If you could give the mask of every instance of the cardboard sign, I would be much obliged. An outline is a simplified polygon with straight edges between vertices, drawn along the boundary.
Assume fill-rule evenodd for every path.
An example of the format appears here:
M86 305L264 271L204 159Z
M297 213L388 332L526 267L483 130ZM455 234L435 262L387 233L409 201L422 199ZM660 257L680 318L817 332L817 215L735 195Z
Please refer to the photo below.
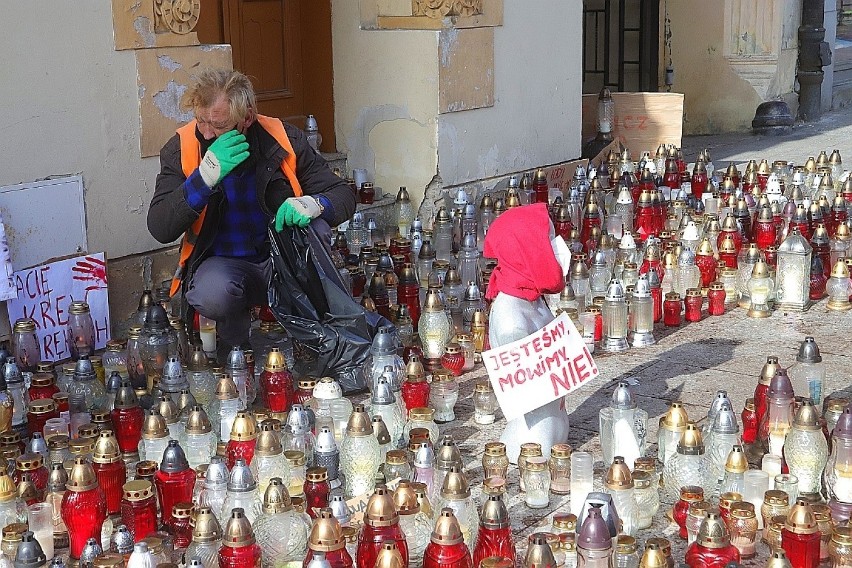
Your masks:
M9 301L7 306L10 324L21 318L32 318L36 323L36 331L40 344L42 361L57 361L69 358L71 353L66 335L66 328L68 321L68 306L74 300L86 301L89 305L94 325L96 349L103 348L110 336L107 278L104 252L61 260L15 272L13 277L18 297Z
M579 388L598 376L599 371L580 334L569 317L564 313L541 329L517 341L482 353L483 360L500 406L507 420L515 419Z
M680 93L661 93L642 92L638 93L612 93L615 109L615 118L613 126L613 136L624 143L630 150L634 159L638 159L643 151L649 151L653 154L660 143L671 143L681 147L682 138L684 95ZM597 130L597 114L598 94L591 94L582 96L582 138L584 142L595 137Z

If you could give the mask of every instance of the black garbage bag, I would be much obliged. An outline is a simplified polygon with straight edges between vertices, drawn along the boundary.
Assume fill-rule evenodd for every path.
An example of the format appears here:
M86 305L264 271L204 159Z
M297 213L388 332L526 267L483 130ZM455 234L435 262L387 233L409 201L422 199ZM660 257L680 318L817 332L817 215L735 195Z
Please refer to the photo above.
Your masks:
M279 322L293 339L296 356L295 371L297 375L318 377L331 376L339 382L345 394L353 394L367 390L367 378L364 372L364 365L370 353L370 346L379 327L392 324L384 317L366 310L349 295L333 263L328 250L313 227L304 228L286 227L280 232L269 229L272 246L273 276L269 287L269 306Z

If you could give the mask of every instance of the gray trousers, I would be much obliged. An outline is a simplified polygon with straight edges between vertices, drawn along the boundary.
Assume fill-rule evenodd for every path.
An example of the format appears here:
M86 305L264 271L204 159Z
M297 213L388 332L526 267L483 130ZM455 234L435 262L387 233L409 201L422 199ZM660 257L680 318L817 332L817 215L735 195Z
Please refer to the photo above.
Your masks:
M268 258L259 264L236 258L212 256L202 261L192 278L186 293L186 300L199 314L216 321L219 340L218 352L226 354L233 346L248 346L250 324L250 307L258 305L266 305L268 298L268 285L272 272L272 261Z

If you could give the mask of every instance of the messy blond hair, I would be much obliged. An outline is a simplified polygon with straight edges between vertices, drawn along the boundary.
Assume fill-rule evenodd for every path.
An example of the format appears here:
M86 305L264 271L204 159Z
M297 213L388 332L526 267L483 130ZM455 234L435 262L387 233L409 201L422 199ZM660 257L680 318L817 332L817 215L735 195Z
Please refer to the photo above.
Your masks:
M237 71L222 69L205 69L199 74L195 83L188 91L185 100L186 108L194 111L212 106L220 96L224 95L228 101L231 119L237 122L244 119L250 109L256 109L256 99L253 87L247 76Z

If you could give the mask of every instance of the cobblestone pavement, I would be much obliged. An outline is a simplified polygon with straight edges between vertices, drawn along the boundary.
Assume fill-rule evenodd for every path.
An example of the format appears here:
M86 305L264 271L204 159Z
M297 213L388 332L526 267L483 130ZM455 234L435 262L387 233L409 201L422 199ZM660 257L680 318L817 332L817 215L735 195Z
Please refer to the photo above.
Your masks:
M783 367L794 363L799 344L806 335L814 336L820 348L827 370L825 393L852 389L847 371L852 363L849 334L852 312L839 313L827 311L824 300L803 313L789 313L777 310L768 319L749 319L745 309L734 308L723 316L709 317L677 328L664 328L660 323L656 330L657 345L616 354L594 353L601 373L593 382L568 396L571 430L568 441L574 450L590 451L595 458L596 490L601 490L605 471L598 436L598 409L607 404L618 380L635 379L639 385L633 387L639 406L649 412L648 455L656 455L657 423L671 401L683 401L691 420L699 421L705 417L710 403L718 389L726 389L738 415L747 399L752 395L767 355L776 355ZM460 378L460 397L456 407L456 421L440 426L441 434L451 434L459 445L474 497L481 503L482 473L481 460L485 443L499 438L506 421L500 415L494 426L478 426L473 420L472 396L475 383L486 376L481 364ZM569 498L552 495L550 505L545 509L526 508L518 486L518 469L510 466L507 503L522 565L526 539L531 534L546 527L553 512L569 512ZM664 500L652 528L641 531L637 539L641 550L645 540L652 536L665 536L671 540L675 561L683 559L687 544L676 536L676 526L664 516L673 504ZM744 562L745 566L764 566L770 553L767 545L759 544L757 558Z

